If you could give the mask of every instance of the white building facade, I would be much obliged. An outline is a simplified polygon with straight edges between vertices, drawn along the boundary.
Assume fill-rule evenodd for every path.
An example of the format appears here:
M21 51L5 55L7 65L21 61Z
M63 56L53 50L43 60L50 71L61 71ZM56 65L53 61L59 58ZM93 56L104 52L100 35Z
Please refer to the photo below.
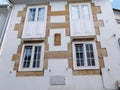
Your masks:
M8 0L12 5L12 10L6 30L4 37L4 39L0 53L0 90L9 90L7 89L14 90L118 90L119 86L118 84L120 80L120 44L117 42L120 37L120 32L117 26L110 2L109 0L48 0L33 0L29 1L25 0Z

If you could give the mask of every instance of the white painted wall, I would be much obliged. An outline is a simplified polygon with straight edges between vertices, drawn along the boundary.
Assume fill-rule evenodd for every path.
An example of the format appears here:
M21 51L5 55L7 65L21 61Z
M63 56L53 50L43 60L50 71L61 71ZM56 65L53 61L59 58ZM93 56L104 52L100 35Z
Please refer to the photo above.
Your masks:
M51 11L65 11L65 5L68 3L65 1L59 1L55 2L50 2L50 4L52 7L51 6Z
M1 52L0 59L0 90L45 90L117 90L116 83L117 80L120 80L120 48L118 44L118 39L120 35L120 32L117 28L116 30L116 25L111 7L109 0L95 0L95 5L101 6L102 10L102 14L99 14L98 17L101 21L101 19L104 20L105 26L106 27L101 27L100 30L101 35L98 35L97 38L101 43L102 44L102 48L107 48L108 53L108 57L106 57L104 58L105 66L106 67L102 69L103 76L97 75L88 75L82 76L84 75L76 76L72 76L72 72L71 69L66 70L67 67L68 69L68 60L66 59L62 59L60 63L59 60L54 62L53 64L54 60L48 62L51 62L47 65L54 67L58 65L62 67L61 72L65 72L64 74L66 78L66 85L54 86L49 84L49 77L50 77L52 72L49 72L49 69L45 70L45 76L41 77L16 77L15 75L15 71L13 71L14 63L11 59L13 54L14 54L17 52L17 48L20 42L20 40L16 38L17 36L17 31L14 31L14 28L15 24L20 22L20 18L17 17L17 12L21 10L26 6L24 5L15 5L11 15L5 36L4 42L3 44L3 48ZM59 7L55 6L56 5L55 4L51 2L52 7L53 5L52 9L55 7L56 10L59 10L60 4L62 7L66 4L63 3L59 4ZM115 34L116 34L116 36L112 36Z
M120 79L120 48L118 44L118 39L120 36L120 30L119 30L116 28L117 26L115 19L115 17L112 10L111 5L109 1L110 0L105 0L97 1L98 0L94 1L97 3L95 5L101 6L102 10L102 12L101 10L102 14L99 14L98 17L100 20L104 20L104 27L101 27L100 30L101 35L99 35L98 34L97 39L101 42L102 48L107 48L108 56L109 57L105 57L104 60L105 64L105 68L102 69L103 77L104 84L106 88L110 89L114 89L117 88L116 84L118 79L119 81ZM114 35L115 33L115 37Z
M51 16L50 22L53 23L65 23L65 16Z

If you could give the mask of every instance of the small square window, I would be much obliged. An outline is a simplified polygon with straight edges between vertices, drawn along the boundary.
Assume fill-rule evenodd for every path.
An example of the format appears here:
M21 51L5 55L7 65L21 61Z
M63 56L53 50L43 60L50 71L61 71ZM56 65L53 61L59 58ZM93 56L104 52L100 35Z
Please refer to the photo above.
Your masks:
M21 57L19 69L21 71L28 71L26 70L30 71L31 69L31 71L38 70L36 71L41 70L42 70L43 65L44 51L44 45L42 44L27 44L23 45L23 47Z
M73 45L73 55L74 69L94 69L98 68L98 63L97 52L96 47L94 42L74 42Z

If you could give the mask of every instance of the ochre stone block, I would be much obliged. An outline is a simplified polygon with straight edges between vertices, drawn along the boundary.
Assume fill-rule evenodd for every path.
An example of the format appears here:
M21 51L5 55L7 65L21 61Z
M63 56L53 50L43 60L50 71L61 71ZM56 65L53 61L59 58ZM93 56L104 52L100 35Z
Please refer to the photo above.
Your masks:
M64 16L69 14L69 12L65 11L51 11L53 12L48 12L48 16L60 16L63 15L61 16L65 15Z
M20 17L25 17L26 15L26 11L19 11L17 16Z
M108 56L106 48L102 48L101 50L102 56Z
M32 72L28 71L17 71L16 74L17 77L22 76L28 76L26 77L33 76L44 76L44 71L30 71Z
M14 70L18 71L19 65L19 61L16 61L14 65Z
M71 53L69 52L46 52L45 55L45 59L64 59L70 57L71 57Z
M100 75L100 70L99 69L97 70L92 70L88 69L90 70L73 70L72 74L75 75Z
M44 69L48 69L48 59L44 59Z
M51 29L55 29L62 28L68 28L69 26L69 24L67 23L51 23L47 26Z
M17 37L18 38L22 38L22 30L18 32Z
M24 23L19 23L21 24L15 24L14 30L19 30L17 31L21 30L19 31L23 30Z
M103 59L99 58L99 64L100 68L104 68L105 67L103 58L101 58Z
M73 67L73 60L69 59L68 60L68 66L71 70Z
M66 28L66 36L70 36L70 29L68 28Z
M100 35L100 31L99 28L95 28L96 35Z
M103 27L104 25L103 20L97 20L99 21L94 21L95 28L96 27Z
M101 49L101 45L99 41L96 41L96 45L97 49Z
M93 7L92 5L92 12L93 14L97 14L101 13L101 8L99 6L95 6Z
M20 60L20 54L14 54L12 57L12 59L13 61Z

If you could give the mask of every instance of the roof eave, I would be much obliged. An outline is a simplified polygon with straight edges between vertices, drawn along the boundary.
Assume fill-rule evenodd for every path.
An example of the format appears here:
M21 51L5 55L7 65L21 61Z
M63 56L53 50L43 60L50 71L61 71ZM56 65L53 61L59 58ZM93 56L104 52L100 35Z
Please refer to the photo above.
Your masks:
M7 0L12 4L27 4L40 3L48 2L55 1L82 1L80 0Z

